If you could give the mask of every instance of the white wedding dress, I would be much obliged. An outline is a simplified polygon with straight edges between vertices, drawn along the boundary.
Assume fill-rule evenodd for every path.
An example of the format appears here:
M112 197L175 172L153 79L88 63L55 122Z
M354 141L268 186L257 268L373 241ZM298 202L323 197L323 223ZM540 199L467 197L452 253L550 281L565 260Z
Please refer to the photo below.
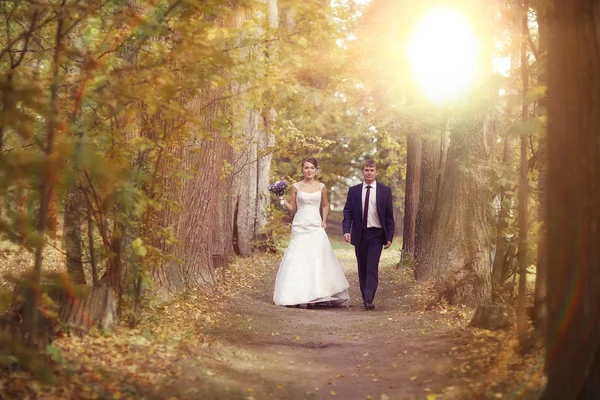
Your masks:
M318 192L306 193L299 190L297 184L293 183L298 192L296 198L297 210L292 223L292 231L290 241L282 260L276 277L273 300L275 304L285 306L315 304L320 303L338 306L346 304L349 300L348 288L349 284L337 259L322 224L320 211L322 184Z

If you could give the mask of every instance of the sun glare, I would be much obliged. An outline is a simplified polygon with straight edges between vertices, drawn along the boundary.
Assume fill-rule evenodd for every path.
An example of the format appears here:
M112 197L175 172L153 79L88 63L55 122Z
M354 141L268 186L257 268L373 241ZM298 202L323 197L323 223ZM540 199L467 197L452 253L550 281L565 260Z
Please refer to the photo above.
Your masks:
M415 78L419 86L431 100L437 103L441 103L455 99L464 93L473 84L477 68L479 53L479 41L467 19L458 11L450 9L441 8L432 10L426 14L417 22L408 46L408 55Z

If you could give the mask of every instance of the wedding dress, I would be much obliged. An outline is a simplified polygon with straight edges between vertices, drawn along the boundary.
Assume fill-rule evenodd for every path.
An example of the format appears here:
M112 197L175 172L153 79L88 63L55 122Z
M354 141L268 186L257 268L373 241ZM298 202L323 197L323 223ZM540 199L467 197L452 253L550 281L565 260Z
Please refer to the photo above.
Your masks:
M348 288L349 284L337 259L322 224L320 212L322 183L318 192L305 193L299 190L295 182L297 210L292 223L292 231L290 241L282 260L276 277L273 300L275 304L284 306L322 303L338 306L346 304L349 300Z

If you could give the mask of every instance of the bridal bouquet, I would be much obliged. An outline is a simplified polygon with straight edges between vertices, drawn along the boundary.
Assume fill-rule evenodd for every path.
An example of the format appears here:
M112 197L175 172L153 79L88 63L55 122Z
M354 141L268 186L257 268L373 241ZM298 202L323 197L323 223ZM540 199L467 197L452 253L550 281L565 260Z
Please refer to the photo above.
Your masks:
M279 202L283 209L287 211L287 209L283 195L289 189L288 184L285 180L279 180L269 185L268 190L274 194L279 197Z

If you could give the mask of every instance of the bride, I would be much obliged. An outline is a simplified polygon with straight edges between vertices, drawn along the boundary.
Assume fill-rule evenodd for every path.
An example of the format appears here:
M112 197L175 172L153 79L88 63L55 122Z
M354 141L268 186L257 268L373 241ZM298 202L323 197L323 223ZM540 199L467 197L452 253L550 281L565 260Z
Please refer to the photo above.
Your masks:
M328 211L327 189L324 184L317 181L318 163L315 158L310 157L303 160L301 165L304 179L293 184L291 190L291 201L288 202L282 198L282 202L293 216L291 239L282 260L276 277L273 300L275 304L285 306L296 306L312 308L317 304L339 306L346 304L349 300L348 288L349 284L336 257L325 230Z

